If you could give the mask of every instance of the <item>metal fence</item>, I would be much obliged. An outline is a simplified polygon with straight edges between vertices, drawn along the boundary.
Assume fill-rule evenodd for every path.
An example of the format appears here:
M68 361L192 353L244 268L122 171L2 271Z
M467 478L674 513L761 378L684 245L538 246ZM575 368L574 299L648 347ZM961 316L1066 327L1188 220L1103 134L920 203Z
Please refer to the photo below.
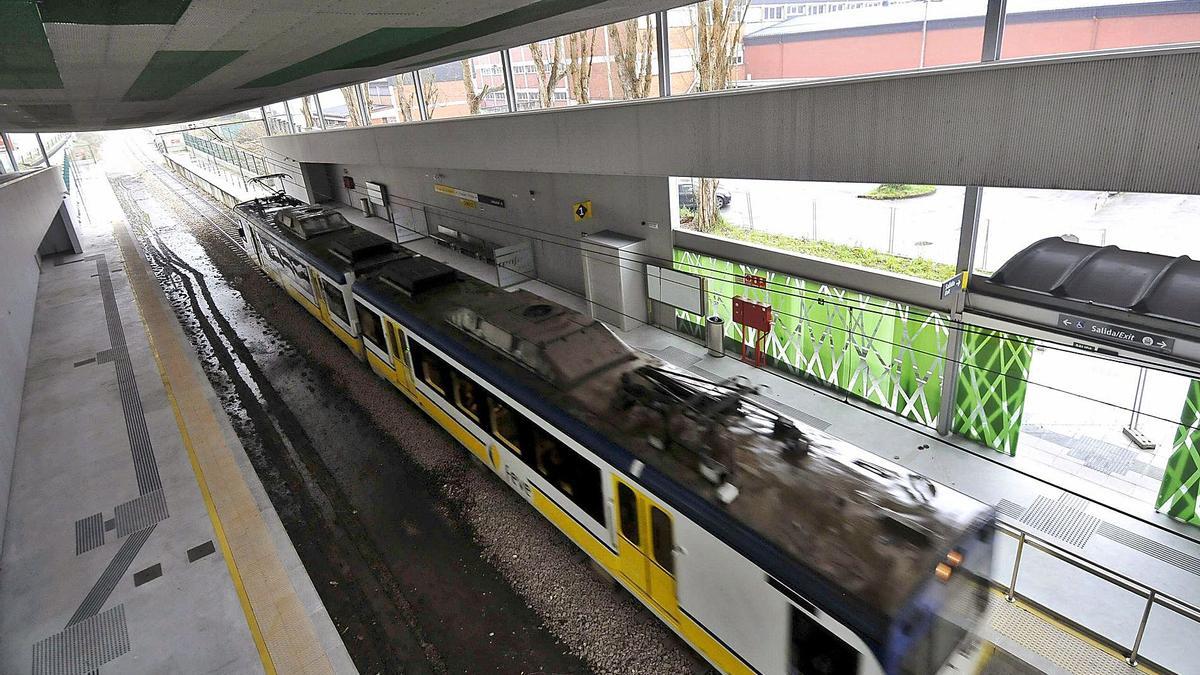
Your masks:
M998 522L997 531L1016 540L1017 546L1006 594L1007 601L1012 602L1018 597L1017 586L1022 558L1026 547L1030 547L1060 561L1067 563L1112 585L1145 599L1138 627L1129 647L1124 642L1101 636L1103 640L1111 643L1125 655L1125 660L1132 666L1137 665L1140 650L1152 610L1157 606L1175 613L1196 624L1200 632L1200 608L1119 573L1096 564L1053 544L1003 522Z

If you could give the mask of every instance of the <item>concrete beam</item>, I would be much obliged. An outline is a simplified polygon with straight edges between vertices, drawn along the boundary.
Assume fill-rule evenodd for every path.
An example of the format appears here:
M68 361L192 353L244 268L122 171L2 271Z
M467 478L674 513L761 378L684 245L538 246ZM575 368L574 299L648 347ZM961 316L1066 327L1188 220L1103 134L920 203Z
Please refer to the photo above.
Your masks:
M1200 77L1200 51L1193 47L984 64L682 97L272 137L263 141L271 150L303 162L391 164L420 167L613 175L696 176L824 181L883 182L1155 192L1200 193L1200 173L1193 170L1200 139Z

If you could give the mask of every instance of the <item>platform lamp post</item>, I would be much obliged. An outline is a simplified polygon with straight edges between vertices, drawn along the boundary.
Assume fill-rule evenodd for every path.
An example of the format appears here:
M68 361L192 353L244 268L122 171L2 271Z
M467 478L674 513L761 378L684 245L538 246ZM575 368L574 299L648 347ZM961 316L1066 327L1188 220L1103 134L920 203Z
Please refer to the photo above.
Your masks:
M965 292L960 292L950 298L950 303L947 346L944 364L936 431L942 436L948 435L952 432L955 399L960 372L958 365L962 357L963 332L961 325ZM977 186L966 186L964 193L964 207L955 269L959 272L969 272L973 269L974 255L978 234L979 215L983 189Z

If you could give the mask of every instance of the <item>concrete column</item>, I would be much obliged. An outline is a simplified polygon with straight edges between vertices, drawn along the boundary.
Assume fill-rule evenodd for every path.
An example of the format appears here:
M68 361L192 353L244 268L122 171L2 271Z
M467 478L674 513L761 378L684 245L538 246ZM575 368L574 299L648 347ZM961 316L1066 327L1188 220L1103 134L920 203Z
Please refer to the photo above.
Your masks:
M667 11L658 11L655 16L657 59L659 75L659 97L666 97L671 96L671 79L669 29Z
M419 114L419 119L423 121L429 119L426 113L422 84L419 70L412 71L415 92L414 95Z
M12 143L8 134L6 133L0 132L0 138L2 138L11 167L13 172L17 171L18 167L12 148Z
M989 0L985 16L981 62L999 61L1001 52L1007 0Z
M502 66L508 112L514 112L517 110L515 98L515 87L510 52L507 48L501 51Z
M50 160L41 137L40 133L35 133L34 135L40 151L44 161L44 165L48 167L50 166Z

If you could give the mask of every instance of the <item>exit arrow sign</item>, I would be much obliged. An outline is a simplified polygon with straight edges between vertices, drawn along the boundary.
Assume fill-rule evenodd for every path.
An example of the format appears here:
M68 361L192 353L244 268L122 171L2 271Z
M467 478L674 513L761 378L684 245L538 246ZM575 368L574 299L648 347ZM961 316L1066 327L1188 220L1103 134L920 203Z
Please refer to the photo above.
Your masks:
M1172 354L1175 343L1175 339L1137 329L1065 314L1059 314L1058 325L1063 330L1086 335L1095 339L1118 343L1135 348Z

